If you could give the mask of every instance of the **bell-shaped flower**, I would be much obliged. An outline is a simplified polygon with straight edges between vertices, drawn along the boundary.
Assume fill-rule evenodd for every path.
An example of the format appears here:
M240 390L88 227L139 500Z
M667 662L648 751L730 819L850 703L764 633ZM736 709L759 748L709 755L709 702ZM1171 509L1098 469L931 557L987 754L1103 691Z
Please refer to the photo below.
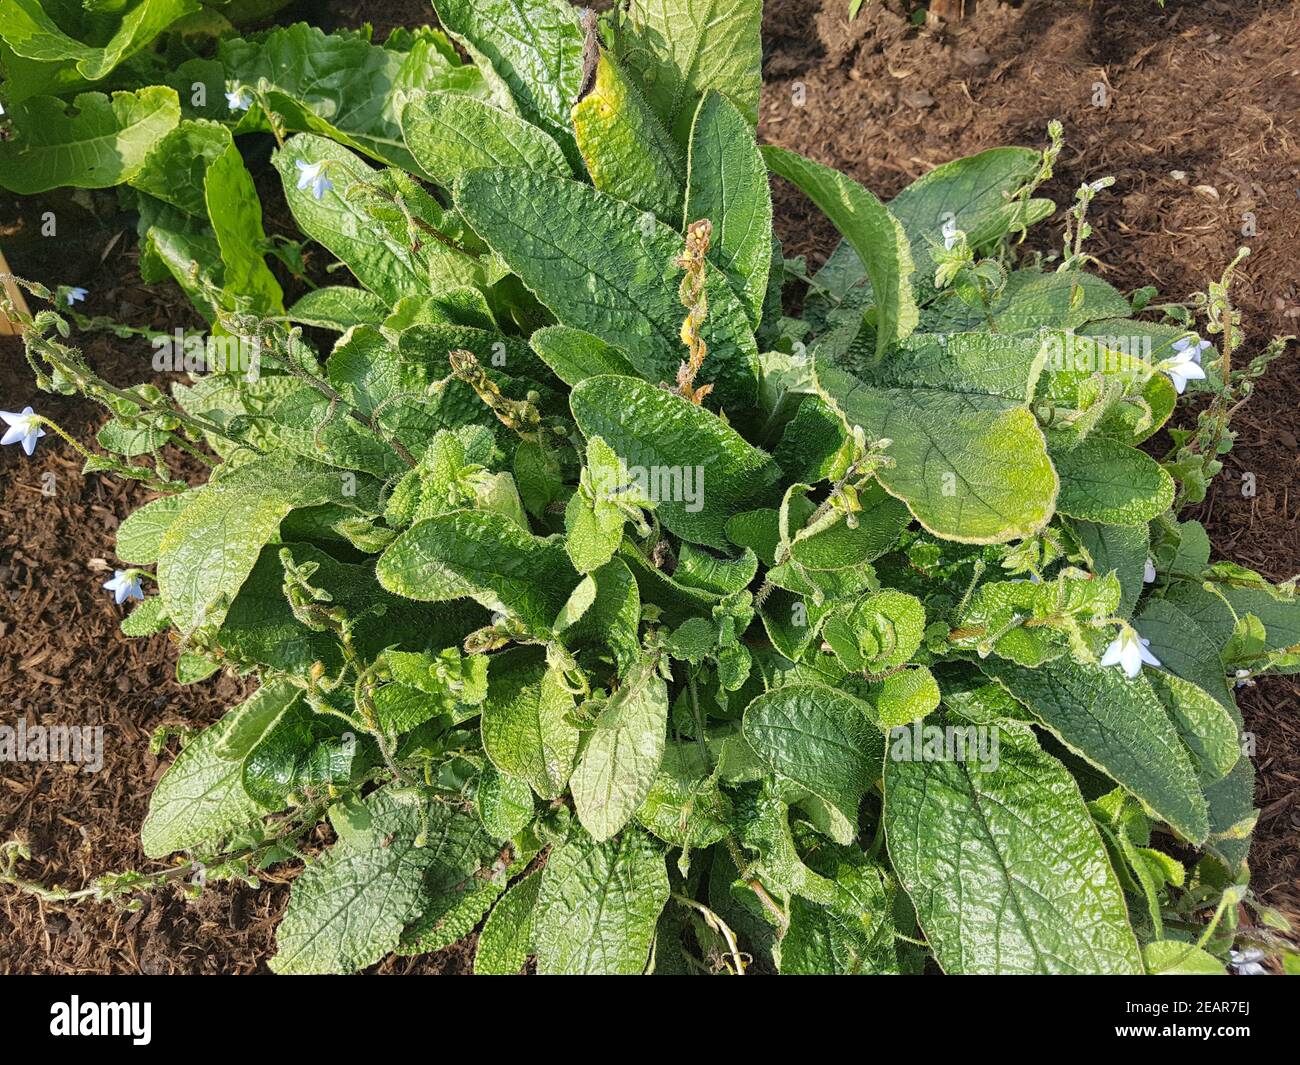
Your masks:
M1200 364L1200 347L1193 347L1190 341L1180 341L1174 345L1176 354L1158 364L1157 369L1167 375L1180 395L1184 392L1188 381L1193 380L1206 380L1207 374ZM1184 344L1180 349L1178 344Z
M958 228L955 216L951 215L944 221L941 232L944 242L945 250L951 250L959 241L961 237L961 232Z
M8 427L0 439L0 446L20 442L26 455L32 455L38 439L46 434L40 427L39 416L35 415L32 407L28 406L20 413L0 411L0 418Z
M1102 666L1120 666L1128 678L1136 678L1141 671L1143 664L1159 667L1163 664L1149 649L1149 640L1140 637L1134 628L1124 624L1118 636L1107 648L1100 662Z
M103 583L104 588L113 591L116 605L120 605L128 600L144 601L139 572L134 570L114 570L113 578Z
M333 183L325 174L326 163L322 162L308 164L303 160L297 160L296 165L299 173L297 188L302 190L310 187L313 195L317 200L322 199L325 193L333 189Z

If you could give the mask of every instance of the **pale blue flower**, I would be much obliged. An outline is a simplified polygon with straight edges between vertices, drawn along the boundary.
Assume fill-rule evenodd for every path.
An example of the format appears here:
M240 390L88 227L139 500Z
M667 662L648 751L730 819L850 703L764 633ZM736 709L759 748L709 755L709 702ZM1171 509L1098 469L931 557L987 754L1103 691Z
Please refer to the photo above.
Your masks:
M1152 559L1148 557L1145 562L1143 579L1144 583L1153 583L1157 578L1157 571Z
M313 195L318 200L323 198L324 194L334 188L332 181L325 174L326 163L322 162L309 164L302 160L298 160L296 164L299 174L297 189L302 190L310 187Z
M950 216L945 220L941 231L944 241L945 250L951 250L959 241L961 234L958 228L955 216Z
M1156 369L1168 375L1178 394L1184 393L1188 380L1204 380L1208 376L1200 364L1200 347L1193 348L1189 342L1181 341L1175 344L1176 354L1158 365ZM1180 342L1184 347L1178 348Z
M234 91L225 93L229 109L233 112L248 111L254 102L251 94L247 88L241 86Z
M1181 338L1173 344L1174 351L1180 356L1190 350L1192 359L1198 366L1202 364L1203 351L1214 350L1210 342L1193 336Z
M39 416L35 415L32 407L28 406L20 413L4 412L0 410L0 420L4 421L8 427L0 441L1 445L6 445L20 442L26 455L32 455L38 439L46 435L39 425Z
M88 289L77 287L66 289L65 296L66 302L70 307L78 302L82 302L88 297Z
M141 579L138 571L130 570L115 570L113 578L103 583L102 587L114 592L115 602L118 606L130 599L144 601L144 596L141 586Z
M1121 628L1119 635L1107 648L1100 662L1102 666L1119 665L1129 678L1135 678L1140 674L1143 664L1159 667L1163 663L1148 649L1150 640L1141 637L1131 626L1126 625Z

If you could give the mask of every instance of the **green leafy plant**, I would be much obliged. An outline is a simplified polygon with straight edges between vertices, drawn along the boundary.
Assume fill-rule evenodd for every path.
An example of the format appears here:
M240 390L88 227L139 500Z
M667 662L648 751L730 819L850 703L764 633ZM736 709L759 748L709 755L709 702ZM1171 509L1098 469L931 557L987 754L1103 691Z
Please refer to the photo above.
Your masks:
M228 669L258 678L256 693L185 744L154 792L142 842L153 859L182 854L219 879L302 860L271 967L285 973L345 971L451 944L479 925L476 972L608 972L1060 972L1223 971L1231 945L1279 942L1249 922L1248 844L1257 813L1233 685L1300 667L1300 607L1294 588L1211 558L1204 528L1177 515L1218 470L1235 410L1284 341L1239 370L1240 330L1226 279L1190 308L1128 298L1089 271L1087 210L1105 183L1081 188L1060 257L1028 259L1019 242L1056 207L1036 194L1061 149L999 148L935 168L886 204L845 174L757 140L760 2L643 4L584 20L562 0L437 0L441 30L400 31L384 44L298 25L222 40L201 68L217 79L227 114L198 115L168 86L140 86L55 121L56 100L29 101L0 152L0 182L28 193L57 184L127 184L138 196L145 277L175 277L224 343L253 358L200 369L170 391L105 382L72 345L63 306L24 320L27 356L41 388L99 399L112 413L86 471L140 479L159 493L118 530L118 599L139 599L123 630L176 633L182 682ZM240 137L270 133L287 205L303 234L347 269L286 307ZM845 238L819 271L785 258L773 233L769 173L799 186ZM1151 444L1187 386L1211 399L1206 415L1161 457ZM191 488L167 466L175 447L211 466L208 482ZM12 415L10 438L30 447L54 423L31 411ZM105 898L137 887L139 873L95 889ZM784 315L785 295L802 295L802 317ZM19 883L14 848L0 872Z

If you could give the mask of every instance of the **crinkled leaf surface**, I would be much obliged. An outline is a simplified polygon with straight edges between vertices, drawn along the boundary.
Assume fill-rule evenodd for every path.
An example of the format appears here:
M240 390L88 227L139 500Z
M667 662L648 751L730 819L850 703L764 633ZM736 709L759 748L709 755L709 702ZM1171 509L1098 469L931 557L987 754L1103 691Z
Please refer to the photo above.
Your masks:
M600 49L590 90L573 106L572 123L586 168L596 188L656 215L661 221L674 226L679 222L683 191L684 157L638 89L608 51Z
M360 288L337 286L325 286L304 294L288 311L288 318L294 322L344 333L355 325L380 325L388 315L389 307L381 297Z
M469 596L491 609L504 609L513 614L534 632L548 632L579 578L570 565L560 537L541 539L530 534L509 518L493 511L459 511L421 521L392 542L376 566L381 585L393 592L422 601L437 602Z
M616 346L651 384L672 380L687 351L680 337L686 312L677 294L682 274L675 261L684 249L684 238L649 214L584 184L545 173L503 169L469 171L456 185L456 203L470 224L564 325L584 330ZM710 351L696 383L714 382L718 402L724 406L748 406L757 392L757 348L745 311L719 270L709 267L707 282L709 313L701 331Z
M1061 660L1030 670L992 657L980 664L983 671L995 678L1032 711L1070 749L1108 773L1194 844L1203 842L1208 832L1206 807L1192 763L1172 723L1148 682L1141 675L1130 680L1120 669Z
M578 95L582 82L584 38L576 10L562 0L436 0L434 5L440 24L475 56L484 60L508 86L525 118L547 131L560 144L573 163L579 162L569 121L570 109Z
M1249 854L1253 829L1259 817L1259 812L1254 806L1255 769L1249 758L1241 757L1231 771L1224 777L1205 788L1205 796L1209 807L1211 835L1206 848L1220 857L1234 874L1238 873Z
M485 767L480 778L476 798L476 805L480 820L490 835L498 839L510 839L525 829L532 820L534 812L533 792L527 782L500 772L490 761Z
M532 922L539 974L638 975L645 969L658 917L669 896L669 884L664 857L658 844L640 830L631 830L610 841L599 843L577 830L565 844L553 850L542 873L542 882Z
M1147 674L1150 684L1176 726L1181 737L1190 750L1202 783L1210 783L1227 775L1242 755L1238 726L1226 709L1208 693L1191 682L1171 673L1157 670Z
M1139 973L1141 965L1123 894L1074 780L1060 762L1041 750L1029 729L1007 722L1000 724L999 761L996 770L957 760L886 760L884 817L889 853L940 965L949 973Z
M1031 535L1043 527L1053 514L1058 488L1057 476L1048 458L1045 438L1026 402L1041 363L1034 353L1038 342L963 334L950 337L924 336L897 352L865 382L832 367L818 365L818 385L852 425L861 425L870 436L893 441L886 453L895 464L878 472L880 484L907 504L922 525L945 538L970 543L999 543Z
M408 147L425 172L440 184L450 188L459 176L470 169L482 167L515 167L547 171L564 176L571 174L568 163L556 142L541 129L484 101L458 92L418 92L408 100L401 116L402 129Z
M482 732L485 751L500 771L528 782L542 799L555 799L564 793L577 756L580 734L568 718L574 707L573 695L565 689L559 676L547 667L544 653L534 648L515 648L491 656L488 695L482 706Z
M201 489L163 535L158 564L158 582L168 613L182 633L189 633L206 621L218 622L256 563L260 550L272 537L292 509L334 503L357 506L368 489L358 476L282 452L252 460L219 481Z
M1218 647L1197 618L1185 611L1181 602L1149 597L1143 604L1133 623L1141 637L1150 640L1149 650L1161 661L1163 668L1191 682L1208 693L1233 714L1238 713L1226 680L1226 672ZM1222 602L1215 598L1215 606Z
M516 975L522 970L532 949L534 913L541 886L542 870L537 870L515 884L502 897L493 909L479 936L474 957L474 975Z
M377 961L397 947L404 927L420 914L428 871L439 859L446 836L456 834L462 821L468 829L475 826L470 816L437 803L430 810L427 846L416 847L416 837L422 828L419 797L388 787L364 799L370 823L362 830L344 837L302 872L293 885L290 901L276 934L277 953L269 965L280 974L351 972Z
M635 478L646 479L657 502L656 512L663 525L688 541L723 549L729 545L724 529L728 519L761 503L780 474L774 462L710 412L649 383L634 378L603 376L588 378L573 389L569 400L576 421L586 437L602 436Z
M589 377L606 375L635 376L637 371L618 348L583 330L557 325L545 327L534 332L530 338L530 345L538 355L562 381L572 387Z
M849 844L855 836L859 801L876 776L882 741L858 700L834 689L816 684L791 684L757 697L745 711L743 730L750 747L769 770L827 803L840 815L836 842Z
M1121 597L1117 612L1118 616L1130 617L1144 586L1145 565L1149 555L1149 531L1146 525L1126 526L1077 521L1071 523L1071 527L1092 559L1095 574L1101 576L1114 571L1121 585Z
M649 663L628 678L623 687L605 703L585 741L579 761L569 783L580 822L597 841L606 841L625 826L648 795L663 757L669 706L666 684Z
M757 327L761 319L772 259L772 205L766 166L754 140L752 125L731 100L712 89L701 99L691 130L685 224L708 218L713 224L709 258L722 269L748 313L751 325Z
M228 128L215 121L184 119L160 140L146 158L144 164L129 180L132 186L188 214L207 221L208 211L205 194L205 181L208 167L235 143Z
M979 246L1001 235L1008 220L1019 218L1017 210L1008 211L1008 197L1034 176L1040 164L1040 153L1029 149L1002 146L937 166L902 190L888 205L891 213L900 221L908 235L919 273L925 275L931 268L930 242L943 243L942 227L950 216L973 246Z
M620 59L635 73L647 98L665 125L683 147L689 139L691 121L700 97L711 88L724 93L736 104L751 126L757 124L761 79L761 0L632 0L613 25L614 48Z
M116 536L116 554L121 560L136 565L147 565L157 560L163 537L177 517L198 494L194 490L173 495L160 497L136 509L119 525Z
M577 616L567 617L568 605L556 623L559 637L567 647L576 648L595 643L607 647L614 655L621 672L626 673L638 655L640 646L638 631L641 615L640 592L626 562L616 557L584 578L584 584L590 584L589 597L584 596L584 609ZM570 600L571 604L584 590L581 585Z
M149 857L158 857L207 844L219 844L229 834L271 811L248 794L243 785L243 763L271 726L299 696L300 690L285 682L275 682L260 689L186 746L159 782L150 798L149 812L141 829L142 848Z
M1052 451L1052 460L1062 483L1056 507L1061 513L1079 519L1115 525L1136 525L1150 520L1167 510L1173 500L1175 487L1172 477L1146 454L1115 440L1093 435L1072 449Z
M784 975L855 975L896 974L900 972L895 920L897 886L884 866L868 860L855 848L821 846L808 858L813 869L835 885L838 897L835 905L818 905L797 895L790 900L790 923L780 947L780 972Z
M408 234L385 227L363 208L358 187L377 181L380 175L346 148L323 137L305 134L294 137L274 159L283 179L286 198L300 228L344 262L362 284L392 305L407 295L427 295L434 275L429 255L436 245L442 270L441 279L470 284L477 278L477 267L471 259L430 239L419 253L412 249ZM298 189L299 161L307 165L326 164L325 175L334 186L317 199L310 188Z
M71 105L53 97L35 97L15 106L7 116L12 125L12 135L0 145L0 186L27 196L59 187L106 188L129 181L143 166L148 155L180 121L180 104L175 90L164 86L149 86L136 92L86 93L77 96Z

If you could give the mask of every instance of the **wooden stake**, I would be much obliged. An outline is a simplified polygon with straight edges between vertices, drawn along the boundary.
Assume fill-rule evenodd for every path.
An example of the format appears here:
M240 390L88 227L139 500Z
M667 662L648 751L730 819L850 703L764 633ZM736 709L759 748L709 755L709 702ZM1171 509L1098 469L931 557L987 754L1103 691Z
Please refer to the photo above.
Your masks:
M9 300L17 307L20 312L30 314L29 309L22 292L12 280L6 279L4 283L4 291ZM10 321L4 313L0 310L0 335L15 335L20 331L15 323ZM11 274L10 269L2 251L0 251L0 274Z
M928 10L928 21L932 24L938 21L954 22L961 21L967 14L973 14L976 6L975 0L931 0Z

